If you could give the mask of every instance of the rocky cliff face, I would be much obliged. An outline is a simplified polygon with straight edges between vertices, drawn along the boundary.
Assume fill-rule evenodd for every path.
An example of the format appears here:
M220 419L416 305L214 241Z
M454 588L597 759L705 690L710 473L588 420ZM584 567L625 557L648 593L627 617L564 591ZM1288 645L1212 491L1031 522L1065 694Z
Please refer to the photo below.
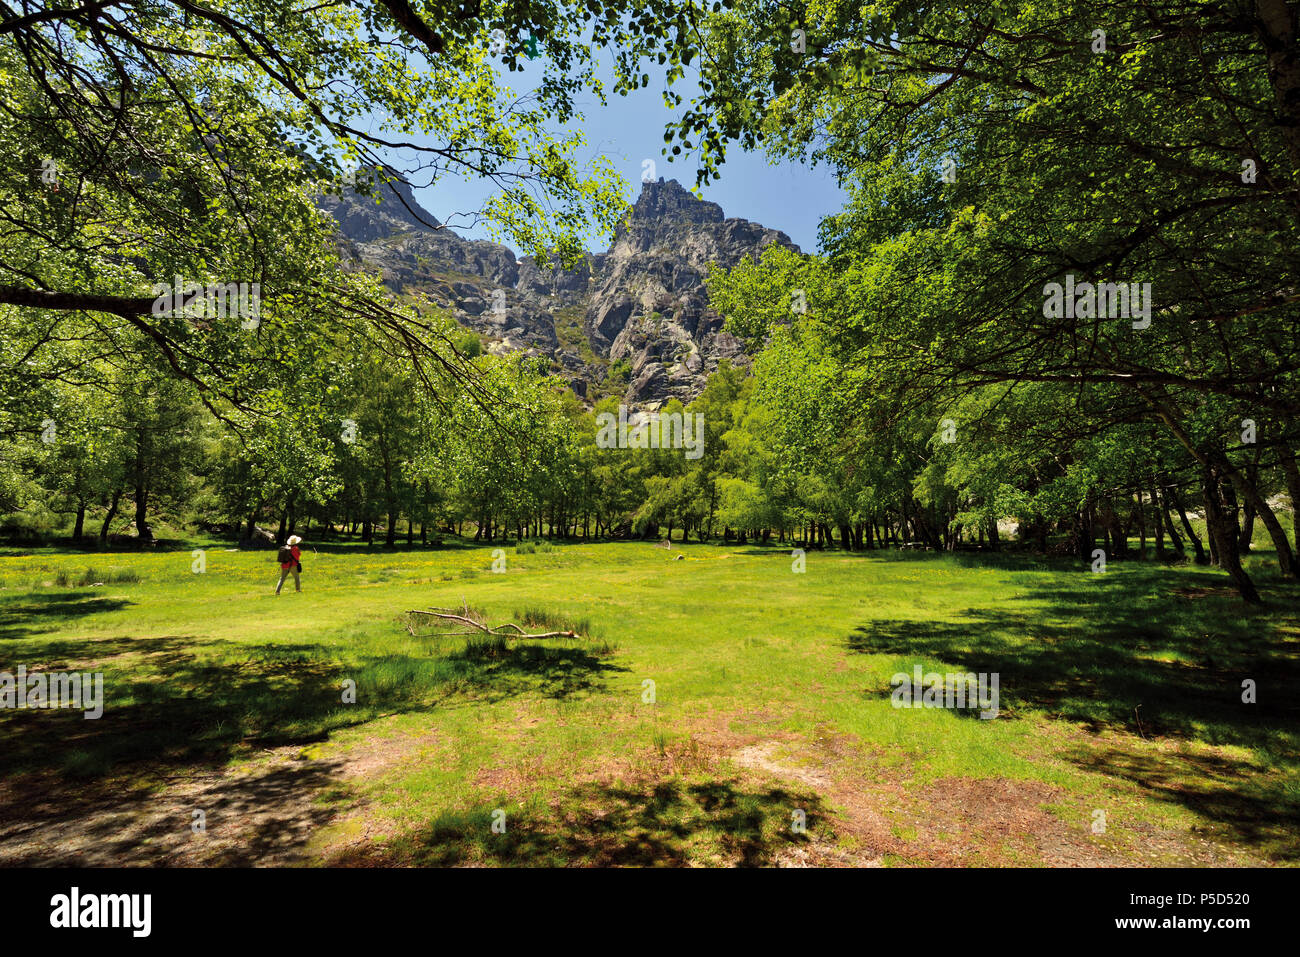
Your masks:
M711 262L727 267L773 243L794 246L785 234L742 219L726 218L718 204L700 200L674 180L646 183L607 253L589 255L576 269L540 268L531 256L519 260L506 246L458 238L418 205L405 182L382 187L379 202L351 193L322 200L322 206L338 220L343 243L354 256L382 269L385 283L397 293L424 293L485 339L493 352L524 351L548 356L578 395L588 399L611 394L634 406L653 410L674 396L686 403L697 396L721 358L744 361L740 343L722 329L722 318L709 308L703 282Z

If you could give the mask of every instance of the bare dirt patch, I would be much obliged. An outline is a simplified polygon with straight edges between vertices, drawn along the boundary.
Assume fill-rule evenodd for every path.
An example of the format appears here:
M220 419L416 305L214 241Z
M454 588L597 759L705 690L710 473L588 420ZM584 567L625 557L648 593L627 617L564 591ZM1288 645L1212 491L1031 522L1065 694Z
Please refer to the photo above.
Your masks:
M320 830L363 806L353 784L379 774L435 743L433 736L378 734L340 755L316 758L298 745L265 751L251 762L233 767L197 768L162 782L144 783L121 776L78 785L52 774L27 775L0 782L0 866L195 866L199 865L282 866L306 863L313 857L308 846Z
M315 796L336 790L342 772L340 762L303 760L279 755L256 772L233 772L227 769L199 769L165 786L146 786L118 777L79 787L52 775L28 776L0 784L0 866L122 866L145 865L190 866L201 864L278 865L294 863L310 832L333 816L334 810L317 802Z
M1060 788L1037 781L1000 778L942 778L920 786L909 766L876 764L863 772L861 745L844 738L825 734L810 743L787 735L734 747L727 756L738 767L812 789L833 810L829 824L836 840L800 849L788 863L809 866L868 866L882 862L921 866L1030 866L1075 867L1162 865L1239 866L1266 862L1196 834L1159 827L1150 823L1112 818L1110 832L1092 833L1092 809L1079 806L1078 799Z
M563 779L565 788L548 813L528 823L530 841L514 847L511 863L546 863L799 866L880 866L885 863L927 866L1125 866L1172 863L1205 866L1263 863L1196 834L1117 819L1111 836L1090 833L1090 812L1062 788L1028 780L945 778L921 785L908 763L887 763L856 739L824 730L807 737L775 729L765 715L712 713L692 722L693 730L579 769L541 759L481 769L470 788L484 796L506 794L523 799L541 783ZM489 864L495 852L489 845L453 850L454 834L438 845L425 838L422 859L389 849L392 840L412 837L367 802L365 786L413 762L433 759L449 742L437 732L399 733L381 727L349 747L323 754L297 746L264 751L254 760L231 767L197 767L163 781L144 782L123 776L75 785L49 772L0 781L0 866L223 865L288 866L322 862L358 866L400 863ZM783 836L773 839L770 827L733 840L730 829L751 827L753 811L737 812L738 803L760 808ZM807 837L789 839L790 813L808 811ZM1092 736L1082 734L1077 746L1095 758ZM1153 788L1155 772L1142 766L1142 788ZM205 829L196 833L194 811L203 810ZM1112 754L1108 764L1122 770L1124 761Z
M1064 799L1065 791L1039 782L1001 778L985 779L942 778L923 788L918 799L904 810L917 834L916 844L923 849L927 862L957 864L1032 864L1059 867L1115 866L1123 861L1113 853L1090 842L1082 827L1073 829L1047 809L1049 804ZM953 835L947 841L939 835Z
M1171 594L1181 598L1190 599L1199 599L1211 597L1227 599L1233 599L1237 597L1237 593L1233 588L1225 586L1187 586L1171 588Z

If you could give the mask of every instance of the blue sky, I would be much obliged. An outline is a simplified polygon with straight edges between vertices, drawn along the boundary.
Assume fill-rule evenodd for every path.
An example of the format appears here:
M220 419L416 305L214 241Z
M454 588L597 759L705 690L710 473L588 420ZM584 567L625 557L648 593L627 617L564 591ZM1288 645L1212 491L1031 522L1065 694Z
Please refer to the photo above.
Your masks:
M742 217L785 232L805 251L817 251L817 226L823 216L841 209L844 197L828 170L795 163L771 164L765 155L731 148L720 179L702 188L702 198L718 203L728 217ZM662 101L662 84L652 71L650 86L623 97L610 95L608 105L602 108L594 94L579 98L580 111L586 115L581 125L590 155L607 154L616 171L627 181L627 197L634 201L640 191L643 159L653 159L657 176L677 180L689 189L695 182L695 165L688 161L672 162L661 154L665 124L673 117ZM447 178L428 188L416 190L418 202L441 220L451 211L477 209L491 190L490 183ZM518 93L533 89L540 73L539 65L528 64L523 72L510 73L505 82ZM467 238L490 238L485 227L455 230ZM587 245L596 252L608 247L608 237L590 236ZM677 89L690 101L689 74Z

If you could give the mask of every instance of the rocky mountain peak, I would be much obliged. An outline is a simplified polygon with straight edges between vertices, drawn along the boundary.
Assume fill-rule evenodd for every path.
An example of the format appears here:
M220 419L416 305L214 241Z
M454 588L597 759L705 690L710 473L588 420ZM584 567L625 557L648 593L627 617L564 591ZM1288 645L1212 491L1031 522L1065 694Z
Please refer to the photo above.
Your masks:
M701 199L685 188L675 179L666 181L661 177L656 181L643 182L641 193L629 214L629 223L655 226L686 223L698 224L711 223L721 223L724 219L722 208L718 204Z
M675 180L660 179L643 185L607 252L591 255L574 269L540 268L530 256L519 260L512 251L495 243L462 239L447 229L429 228L438 221L419 206L404 178L379 188L379 200L349 192L321 203L339 222L342 241L356 257L381 269L385 283L397 293L423 294L452 313L461 324L479 334L491 352L523 352L550 357L553 369L585 400L612 395L631 406L654 410L673 397L687 403L697 396L720 361L747 362L739 341L724 330L722 318L710 308L704 283L710 264L730 267L773 243L794 247L787 235L741 218L726 218L719 204L700 199Z
M318 205L339 220L342 234L355 241L376 240L408 229L428 232L440 229L442 223L416 201L410 181L396 169L367 167L355 171L356 187L344 187L342 197L324 196Z

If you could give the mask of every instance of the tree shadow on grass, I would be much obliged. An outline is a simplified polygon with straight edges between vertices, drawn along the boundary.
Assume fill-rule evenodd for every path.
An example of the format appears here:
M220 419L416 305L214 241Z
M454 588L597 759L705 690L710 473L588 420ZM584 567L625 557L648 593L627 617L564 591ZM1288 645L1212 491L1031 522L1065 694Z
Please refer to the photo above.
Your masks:
M500 700L534 693L557 699L599 692L609 671L619 670L585 649L515 644L490 654L465 650L448 654L363 656L350 660L338 658L334 649L304 643L253 645L170 636L164 638L60 640L37 644L23 658L47 671L56 657L105 662L94 667L103 674L103 715L91 721L72 708L0 710L0 734L6 742L0 757L0 776L52 770L74 781L100 777L119 765L132 764L144 780L156 780L186 766L225 762L256 749L321 741L334 732L392 714L430 711L457 698ZM343 701L348 690L355 690L355 702Z
M951 621L871 621L857 628L846 640L852 650L912 659L926 670L999 673L1002 715L1034 710L1097 730L1116 730L1146 738L1166 737L1218 746L1254 748L1254 758L1223 758L1225 765L1209 780L1202 759L1178 750L1162 765L1148 764L1153 759L1086 748L1069 755L1078 765L1128 778L1229 828L1239 844L1255 845L1264 834L1280 835L1300 820L1295 787L1287 785L1300 771L1300 660L1297 656L1297 586L1275 579L1264 584L1269 608L1252 610L1226 589L1202 586L1201 580L1155 566L1130 566L1122 574L1090 575L1075 587L1027 576L1021 594L997 608L968 609ZM1300 858L1294 837L1288 841L1268 839L1263 849L1275 857ZM1242 702L1245 680L1255 681L1258 704ZM890 687L870 692L887 699Z
M532 692L556 701L600 692L606 688L606 675L629 670L612 664L584 648L516 642L486 642L470 641L461 649L447 654L443 659L455 674L447 683L448 694L472 693L476 698L494 702Z
M1295 792L1295 767L1282 773L1292 779L1288 783L1272 768L1226 756L1211 754L1165 753L1155 749L1126 747L1122 744L1074 747L1065 752L1066 759L1081 767L1104 770L1107 775L1128 780L1158 800L1190 809L1203 821L1199 829L1232 843L1252 848L1272 861L1300 863L1300 803Z
M794 811L803 811L808 831L815 832L827 816L819 796L777 788L747 789L732 780L710 780L694 783L674 778L643 787L588 783L568 790L549 809L506 811L504 834L492 830L496 809L518 806L503 795L499 805L485 804L471 811L442 815L423 829L404 835L381 851L365 848L346 851L330 864L366 864L402 863L423 866L452 866L483 863L512 866L681 866L703 862L750 866L773 866L784 852L809 842L809 836L791 828Z
M92 590L67 592L41 593L34 592L0 598L0 640L21 639L59 629L71 619L119 610L135 603L124 599L105 597Z
M1290 736L1300 731L1300 661L1297 657L1296 620L1270 611L1253 611L1230 595L1173 591L1187 580L1153 568L1140 574L1098 576L1079 589L1032 583L1002 607L967 609L951 621L873 620L857 628L846 640L851 649L865 653L897 655L956 666L955 671L999 673L1002 710L1037 709L1098 729L1115 728L1137 734L1193 738L1213 743L1273 748L1279 730ZM1259 704L1242 703L1242 681L1256 681ZM1018 608L1017 602L1035 603L1035 608Z
M8 653L43 671L89 669L104 674L103 715L91 721L72 708L0 710L0 794L0 832L6 844L0 864L205 863L235 865L289 861L302 851L311 832L333 817L342 796L339 776L321 761L302 761L282 753L270 772L249 775L225 770L231 760L269 749L320 742L339 730L396 713L428 711L456 702L538 694L557 699L597 692L613 667L586 649L511 642L499 648L467 647L448 653L337 658L335 649L305 643L256 645L183 636L36 640L8 645ZM196 806L207 812L209 845L189 835L189 814ZM355 682L355 704L342 702L346 680Z
M71 779L98 778L120 763L143 762L142 772L147 779L166 775L170 769L198 763L222 762L253 745L270 746L297 741L319 740L331 729L357 722L341 703L342 666L308 647L261 649L175 636L112 642L112 649L130 655L126 662L110 662L95 667L103 676L103 714L98 719L87 719L79 708L25 709L0 712L0 725L7 744L0 768L7 774L15 770L54 770ZM56 643L60 651L98 657L104 649L98 641Z
M92 638L36 637L20 640L6 647L0 644L0 671L14 672L19 664L25 665L28 671L100 671L103 665L118 657L136 655L149 658L142 666L154 669L189 659L198 645L195 639L185 636L164 636L142 639L125 636L108 636ZM210 641L203 644L205 648L224 646L234 647L232 642Z
M342 762L318 760L276 765L266 772L221 777L217 768L182 786L182 793L173 793L170 800L159 800L153 788L141 785L124 787L120 781L97 782L73 790L50 774L25 783L22 802L0 803L0 866L75 866L79 867L170 866L202 863L208 866L247 866L291 863L300 860L313 833L334 819L345 796L341 786ZM203 827L196 833L194 811L203 811Z

